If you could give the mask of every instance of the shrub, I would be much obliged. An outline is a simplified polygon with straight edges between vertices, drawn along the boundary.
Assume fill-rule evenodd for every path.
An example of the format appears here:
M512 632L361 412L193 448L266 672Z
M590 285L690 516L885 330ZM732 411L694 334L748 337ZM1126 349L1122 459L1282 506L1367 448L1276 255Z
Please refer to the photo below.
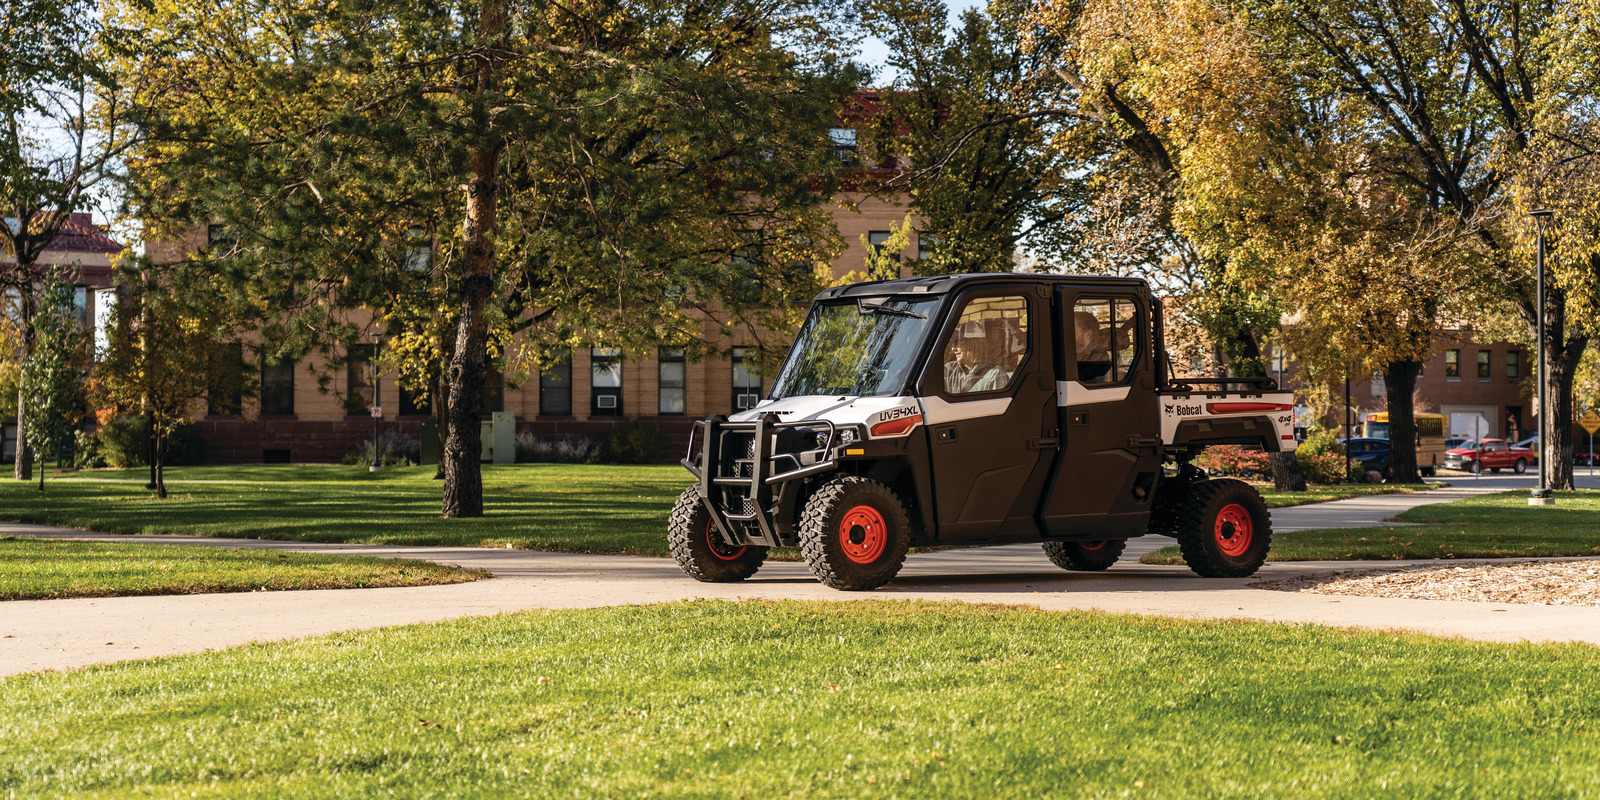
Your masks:
M95 432L80 430L74 432L74 466L79 469L92 469L107 466L107 462L101 452L100 440Z
M1299 444L1295 452L1296 458L1307 481L1316 484L1337 484L1345 481L1345 448L1339 443L1335 432L1325 428L1314 428L1309 431L1305 440Z
M150 437L150 419L143 415L128 415L116 418L100 426L96 433L98 455L105 465L120 468L147 466ZM204 450L204 442L198 431L188 424L180 424L166 439L164 465L177 466L197 463Z
M595 463L597 448L592 440L584 437L571 437L556 439L541 439L528 432L519 432L516 436L515 448L516 454L515 458L518 463Z
M383 466L403 465L408 466L420 463L420 439L405 436L394 430L382 432L378 437L376 447ZM358 450L344 456L342 463L347 466L370 465L374 463L374 441L369 439L362 442Z
M1221 445L1206 448L1195 460L1196 465L1213 475L1248 476L1267 474L1271 472L1270 459L1267 453L1257 450L1249 450L1237 445Z
M627 418L609 433L601 449L600 457L601 463L634 464L658 463L663 460L667 449L667 439L657 423L652 420L636 418Z

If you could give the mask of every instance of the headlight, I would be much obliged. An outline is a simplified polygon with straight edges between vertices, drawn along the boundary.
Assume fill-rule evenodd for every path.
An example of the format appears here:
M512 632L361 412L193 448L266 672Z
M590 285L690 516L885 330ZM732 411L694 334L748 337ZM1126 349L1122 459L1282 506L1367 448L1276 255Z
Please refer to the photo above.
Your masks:
M855 429L851 428L839 428L835 434L835 445L847 445L856 441L858 435ZM816 435L816 447L821 448L827 446L829 438L829 432L818 432Z

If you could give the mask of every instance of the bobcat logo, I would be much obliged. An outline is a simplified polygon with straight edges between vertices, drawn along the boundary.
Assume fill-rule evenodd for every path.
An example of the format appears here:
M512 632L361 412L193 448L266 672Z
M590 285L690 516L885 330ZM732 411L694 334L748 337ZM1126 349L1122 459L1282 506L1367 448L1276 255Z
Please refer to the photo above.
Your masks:
M1164 409L1164 413L1169 414L1174 413L1175 408L1174 404L1165 404Z

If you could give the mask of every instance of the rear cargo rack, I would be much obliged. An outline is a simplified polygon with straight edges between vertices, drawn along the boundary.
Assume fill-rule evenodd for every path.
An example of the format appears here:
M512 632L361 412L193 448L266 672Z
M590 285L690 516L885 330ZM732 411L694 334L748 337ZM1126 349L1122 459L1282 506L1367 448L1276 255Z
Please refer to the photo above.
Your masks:
M1210 393L1221 393L1230 391L1230 386L1238 386L1237 391L1247 395L1279 390L1277 382L1269 376L1250 377L1171 377L1161 389L1167 393L1192 393L1197 391L1197 386L1206 387L1198 390Z
M699 497L726 546L782 546L785 532L775 520L785 518L776 512L786 499L792 500L789 483L835 469L836 460L828 457L838 442L837 426L826 420L783 422L770 412L747 422L731 422L720 414L693 423L686 454L680 463L696 478ZM826 436L817 449L822 456L813 464L803 464L798 454L773 452L775 433L792 428L825 429ZM750 435L749 457L724 458L724 438L729 433ZM703 436L698 464L694 459L696 435ZM718 500L741 500L739 513ZM722 474L724 464L731 468L731 474Z

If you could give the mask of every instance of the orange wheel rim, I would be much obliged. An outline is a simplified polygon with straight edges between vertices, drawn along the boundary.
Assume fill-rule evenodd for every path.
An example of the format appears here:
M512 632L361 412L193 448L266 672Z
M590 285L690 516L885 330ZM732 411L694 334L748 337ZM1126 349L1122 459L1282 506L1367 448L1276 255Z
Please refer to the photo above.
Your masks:
M887 543L887 526L881 514L872 506L862 505L851 508L842 517L839 528L839 539L841 548L846 557L857 564L872 564L883 554Z
M1108 540L1098 540L1100 541L1083 542L1079 545L1081 549L1089 551L1097 551L1107 546Z
M1222 509L1217 516L1214 529L1215 539L1221 551L1226 555L1232 557L1241 556L1248 551L1253 539L1253 519L1247 509L1239 504L1230 504Z
M727 561L737 560L744 554L747 548L743 547L737 548L732 548L722 543L716 534L711 521L708 517L705 528L706 541L711 554L720 560Z

